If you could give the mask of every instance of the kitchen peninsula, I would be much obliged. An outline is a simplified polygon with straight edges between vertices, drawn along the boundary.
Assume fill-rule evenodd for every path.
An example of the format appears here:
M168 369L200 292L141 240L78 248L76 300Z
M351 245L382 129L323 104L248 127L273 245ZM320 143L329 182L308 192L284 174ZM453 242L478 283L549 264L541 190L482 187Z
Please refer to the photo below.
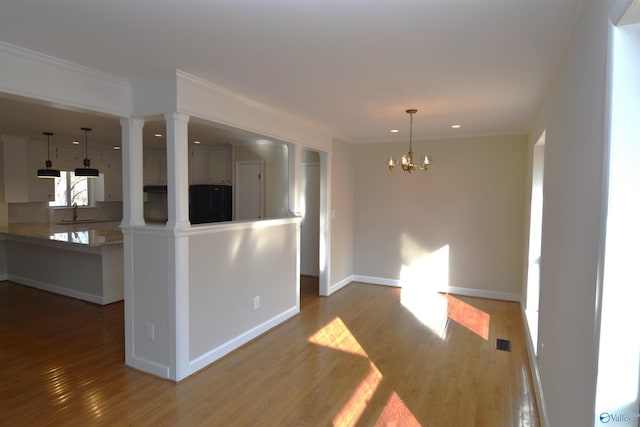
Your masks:
M14 223L0 227L0 253L5 255L5 271L0 273L5 278L21 284L103 305L123 299L123 239L119 227L120 221L104 221L102 222L80 222L65 224L39 223Z

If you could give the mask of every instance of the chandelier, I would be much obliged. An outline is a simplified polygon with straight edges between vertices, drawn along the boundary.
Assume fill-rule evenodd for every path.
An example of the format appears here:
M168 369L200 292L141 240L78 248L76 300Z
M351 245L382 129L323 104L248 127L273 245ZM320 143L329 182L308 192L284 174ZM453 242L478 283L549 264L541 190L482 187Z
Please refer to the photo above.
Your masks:
M420 169L426 171L432 163L432 159L427 155L424 156L421 164L417 165L414 163L412 147L412 136L413 116L417 111L417 109L407 109L406 111L410 116L410 126L409 149L407 153L403 154L400 160L400 163L403 171L410 173L416 169ZM393 170L394 167L398 165L399 162L397 161L391 156L389 159L388 164L389 170Z

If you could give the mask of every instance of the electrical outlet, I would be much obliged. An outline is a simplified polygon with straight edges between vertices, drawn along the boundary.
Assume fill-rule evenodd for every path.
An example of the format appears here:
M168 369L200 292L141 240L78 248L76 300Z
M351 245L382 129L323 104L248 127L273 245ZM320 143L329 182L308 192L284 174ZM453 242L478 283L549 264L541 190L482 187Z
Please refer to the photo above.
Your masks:
M155 339L155 324L150 322L146 322L145 326L146 328L146 336L149 340L154 341Z
M260 298L259 296L255 296L254 299L253 306L254 309L258 309L260 306Z

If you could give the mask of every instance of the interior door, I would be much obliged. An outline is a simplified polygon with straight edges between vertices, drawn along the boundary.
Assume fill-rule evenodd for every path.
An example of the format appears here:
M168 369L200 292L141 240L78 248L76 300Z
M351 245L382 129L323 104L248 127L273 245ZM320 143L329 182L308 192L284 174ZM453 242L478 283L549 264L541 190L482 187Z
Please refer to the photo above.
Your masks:
M236 200L236 208L235 210L236 220L242 220L261 219L263 216L263 184L264 174L262 161L240 161L236 163L236 175L234 192Z

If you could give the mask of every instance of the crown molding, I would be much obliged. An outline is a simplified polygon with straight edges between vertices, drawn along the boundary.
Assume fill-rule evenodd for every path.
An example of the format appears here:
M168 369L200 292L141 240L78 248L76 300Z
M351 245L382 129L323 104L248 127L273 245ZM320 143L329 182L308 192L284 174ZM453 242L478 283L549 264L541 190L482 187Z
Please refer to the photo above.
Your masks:
M122 77L107 73L88 67L62 59L0 41L0 53L21 57L29 60L48 64L56 67L63 68L98 79L108 81L113 84L117 84L122 86L129 87L130 83L128 79Z
M128 79L110 74L65 60L0 41L0 93L41 101L54 105L69 107L81 110L118 116L128 116L131 111L131 85Z

